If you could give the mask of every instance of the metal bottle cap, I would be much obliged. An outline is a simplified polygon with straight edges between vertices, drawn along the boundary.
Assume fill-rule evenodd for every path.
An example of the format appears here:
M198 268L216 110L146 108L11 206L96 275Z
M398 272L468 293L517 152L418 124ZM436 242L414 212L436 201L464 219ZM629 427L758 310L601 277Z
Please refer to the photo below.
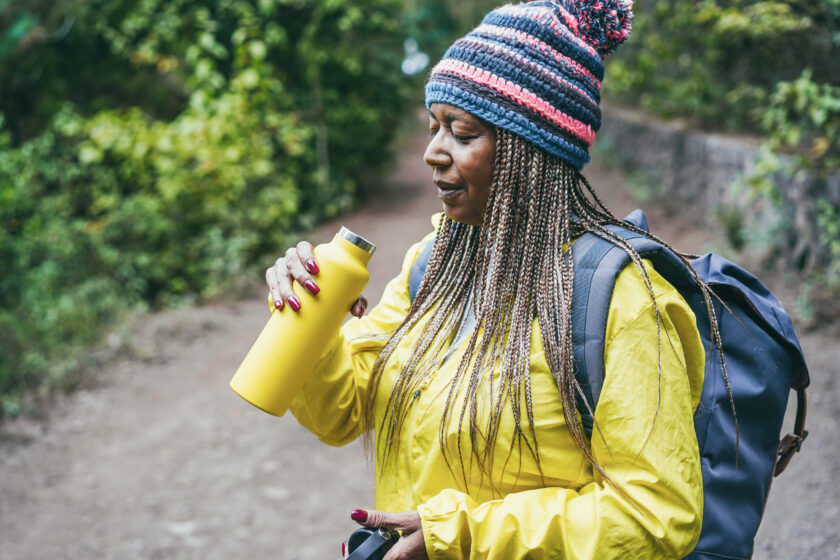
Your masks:
M375 252L376 246L367 240L351 231L343 225L338 232L339 236L345 239L371 255Z

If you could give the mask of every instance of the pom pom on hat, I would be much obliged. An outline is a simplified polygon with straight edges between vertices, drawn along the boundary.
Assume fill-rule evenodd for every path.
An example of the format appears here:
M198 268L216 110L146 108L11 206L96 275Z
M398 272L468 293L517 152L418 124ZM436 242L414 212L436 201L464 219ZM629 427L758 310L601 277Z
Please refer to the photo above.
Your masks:
M631 30L632 16L632 0L567 0L563 3L568 11L577 18L579 36L599 52L602 57L614 52L619 45L628 38Z

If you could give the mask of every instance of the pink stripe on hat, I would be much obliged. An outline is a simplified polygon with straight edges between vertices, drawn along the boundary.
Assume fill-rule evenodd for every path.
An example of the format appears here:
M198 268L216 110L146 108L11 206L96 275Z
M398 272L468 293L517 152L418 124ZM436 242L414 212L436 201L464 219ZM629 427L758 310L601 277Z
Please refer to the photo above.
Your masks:
M484 33L493 36L513 37L520 41L540 50L541 52L559 63L571 68L574 72L587 80L600 91L601 87L601 82L591 72L576 61L559 52L549 45L541 40L525 32L508 28L487 24L480 24L472 33Z
M440 72L458 75L479 84L488 86L509 98L541 115L556 125L572 134L590 146L594 143L595 133L591 127L554 108L551 104L529 91L514 83L506 80L490 72L463 62L451 59L443 60L433 69L432 73Z
M580 100L574 100L574 102L585 106L586 101L597 110L597 104L591 98L590 94L582 90L574 83L564 79L563 76L559 75L530 58L527 58L504 46L487 40L479 36L473 37L466 37L461 40L462 44L483 45L492 49L497 53L503 53L511 57L516 59L517 63L538 70L547 78L553 81L559 85L565 86L573 90L580 96Z

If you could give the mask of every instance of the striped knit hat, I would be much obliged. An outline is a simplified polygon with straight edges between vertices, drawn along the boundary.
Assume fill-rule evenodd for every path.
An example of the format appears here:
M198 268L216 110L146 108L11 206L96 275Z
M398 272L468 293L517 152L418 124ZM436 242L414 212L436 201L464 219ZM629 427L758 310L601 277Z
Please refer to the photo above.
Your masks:
M632 18L632 0L543 0L515 5L505 5L490 12L476 28L453 44L432 71L425 89L427 107L436 102L451 104L497 126L517 134L550 153L561 157L579 169L590 160L588 151L601 124L600 89L604 71L602 59L628 37Z

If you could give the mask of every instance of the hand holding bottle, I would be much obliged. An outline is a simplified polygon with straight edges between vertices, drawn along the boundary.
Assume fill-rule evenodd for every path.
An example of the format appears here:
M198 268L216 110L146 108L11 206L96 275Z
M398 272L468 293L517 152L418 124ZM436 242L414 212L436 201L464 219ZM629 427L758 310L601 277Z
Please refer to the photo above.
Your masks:
M278 258L272 267L266 269L265 278L268 286L276 309L283 309L287 303L291 309L297 312L301 307L301 302L294 292L291 281L294 280L312 294L316 295L321 291L315 277L321 272L313 252L313 245L306 241L301 241L294 247L288 248L283 257ZM351 307L350 313L358 318L362 316L368 304L366 298L360 296Z
M291 402L303 385L307 376L338 334L349 309L357 316L362 315L366 303L360 296L369 279L367 265L375 249L373 244L343 226L330 242L313 247L305 241L292 248L266 272L266 279L270 287L275 310L240 365L230 382L231 388L250 403L274 415L281 416L287 411ZM294 293L293 278L298 285L298 294Z

